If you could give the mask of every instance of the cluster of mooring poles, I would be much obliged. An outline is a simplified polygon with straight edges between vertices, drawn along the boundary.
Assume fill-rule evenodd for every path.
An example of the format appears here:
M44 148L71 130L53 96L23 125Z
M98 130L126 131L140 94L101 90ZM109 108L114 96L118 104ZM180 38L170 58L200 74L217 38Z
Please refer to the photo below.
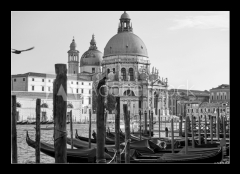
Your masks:
M54 126L54 137L55 163L67 163L67 155L66 151L67 149L66 138L67 134L66 127L67 99L67 71L66 64L55 64L56 79L54 80L53 87L53 104ZM96 163L106 163L105 154L104 156L105 148L106 125L107 117L107 96L108 94L106 82L106 76L103 79L99 81L97 89L97 110L96 119L97 133L96 140L97 144L96 157ZM116 160L117 163L121 163L120 142L120 97L116 97L115 114L115 138ZM123 104L125 131L125 163L130 163L130 117L128 104ZM16 96L12 94L12 135L11 133L12 141L12 163L17 163L17 143L16 120ZM36 146L35 151L36 159L36 163L40 163L40 121L41 103L41 99L36 99ZM188 153L188 133L190 129L189 116L186 116L186 112L184 112L185 118L185 153ZM174 153L174 129L173 116L171 119L171 135L172 153ZM151 131L153 131L153 112L149 113L149 135L151 139ZM221 119L222 121L222 128L223 138L226 139L226 118L222 115ZM72 115L72 111L70 111L70 121L71 143L71 149L73 149L73 136ZM219 108L217 109L216 126L216 131L217 140L219 140ZM91 148L91 108L89 111L89 148ZM213 142L213 116L210 116L210 129L211 145ZM205 144L207 144L207 121L206 117L207 115L205 112L204 117L205 122L204 131ZM199 144L201 144L201 120L198 116L198 134ZM192 147L194 148L194 137L193 114L191 120ZM179 136L182 136L182 129L183 117L180 115L179 128ZM140 121L140 141L141 139L141 115L144 115L147 121L147 112L143 112L139 111ZM161 125L160 108L158 115L159 125L159 139L161 136ZM147 133L147 122L145 121L145 133Z

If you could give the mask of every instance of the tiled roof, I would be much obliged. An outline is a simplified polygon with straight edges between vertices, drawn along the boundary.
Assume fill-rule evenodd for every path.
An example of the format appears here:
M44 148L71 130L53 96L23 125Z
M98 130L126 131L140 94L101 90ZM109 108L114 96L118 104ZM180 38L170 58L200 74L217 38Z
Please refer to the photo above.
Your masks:
M16 95L17 98L27 98L38 99L36 98L45 99L53 99L53 93L38 92L34 92L18 91L12 91L12 95ZM80 100L81 94L68 94L67 97L68 100Z
M226 84L222 84L222 85L217 86L219 87L213 88L210 90L221 89L230 89L230 85Z

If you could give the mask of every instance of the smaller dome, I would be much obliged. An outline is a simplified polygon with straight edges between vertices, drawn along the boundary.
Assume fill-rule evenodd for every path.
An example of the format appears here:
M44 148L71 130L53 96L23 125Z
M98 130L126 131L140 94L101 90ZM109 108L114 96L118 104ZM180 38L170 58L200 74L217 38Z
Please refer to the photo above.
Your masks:
M76 44L74 39L73 38L71 45L70 43L70 48L71 50L75 50L77 46L77 44Z
M123 14L122 14L120 19L130 19L130 17L126 12L125 10Z

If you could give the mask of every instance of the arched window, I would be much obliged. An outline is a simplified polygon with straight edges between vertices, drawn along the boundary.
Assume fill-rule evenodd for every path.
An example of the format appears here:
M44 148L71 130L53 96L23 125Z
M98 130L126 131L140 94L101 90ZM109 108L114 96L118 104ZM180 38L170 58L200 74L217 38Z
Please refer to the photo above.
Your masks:
M130 81L133 81L134 80L134 76L132 75L134 75L133 70L133 68L129 68Z
M126 82L126 69L124 68L121 69L121 74L124 82L125 80Z
M158 100L158 96L157 92L154 92L154 105L155 111L155 115L157 115L157 108Z
M123 95L126 96L135 96L133 91L131 90L126 90Z
M44 102L41 106L41 108L48 108L48 105L45 103Z
M107 74L109 74L110 73L110 69L107 69Z
M73 108L73 106L70 102L67 106L67 108Z

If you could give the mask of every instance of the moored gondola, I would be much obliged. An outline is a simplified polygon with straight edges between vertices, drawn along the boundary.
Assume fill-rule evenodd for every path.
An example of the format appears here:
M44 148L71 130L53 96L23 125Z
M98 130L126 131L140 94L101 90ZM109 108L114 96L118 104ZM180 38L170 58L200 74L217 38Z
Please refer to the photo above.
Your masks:
M70 163L96 163L96 148L93 148L89 149L68 149L66 150L67 154L67 162ZM55 158L55 154L54 145L49 143L41 142L40 149L41 152L45 154L54 158ZM35 148L35 141L31 140L28 134L28 132L26 132L26 141L28 145L34 148ZM105 157L108 161L112 159L112 158L109 154L105 153Z

